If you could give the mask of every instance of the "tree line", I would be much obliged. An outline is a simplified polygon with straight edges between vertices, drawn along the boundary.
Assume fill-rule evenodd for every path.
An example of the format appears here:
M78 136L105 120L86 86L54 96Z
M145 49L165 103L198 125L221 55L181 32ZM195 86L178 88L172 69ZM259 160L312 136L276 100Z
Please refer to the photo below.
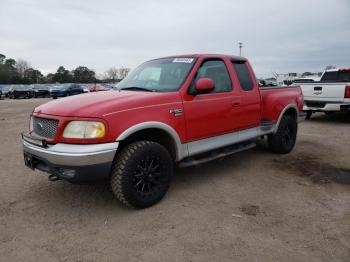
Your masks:
M0 53L0 84L30 84L53 83L88 83L111 82L117 82L126 77L131 69L125 67L117 68L113 67L107 70L101 77L97 78L94 71L85 66L79 66L71 71L60 65L55 73L50 73L44 76L39 70L33 68L30 63L22 59L16 60L12 58L8 58L4 55Z

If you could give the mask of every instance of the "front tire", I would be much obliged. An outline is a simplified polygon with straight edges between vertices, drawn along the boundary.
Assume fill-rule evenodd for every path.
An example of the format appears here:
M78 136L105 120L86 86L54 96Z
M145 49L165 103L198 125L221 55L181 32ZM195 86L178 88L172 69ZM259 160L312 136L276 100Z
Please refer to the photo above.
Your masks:
M297 124L296 120L292 117L288 115L284 115L281 120L277 131L275 134L270 134L268 137L268 143L270 150L276 153L282 154L286 154L290 152L294 147L296 141L297 131Z
M144 208L152 206L161 200L168 190L171 180L173 172L173 161L167 149L158 143L150 141L137 141L125 146L117 156L114 162L111 173L110 182L112 190L115 195L123 204L137 208Z

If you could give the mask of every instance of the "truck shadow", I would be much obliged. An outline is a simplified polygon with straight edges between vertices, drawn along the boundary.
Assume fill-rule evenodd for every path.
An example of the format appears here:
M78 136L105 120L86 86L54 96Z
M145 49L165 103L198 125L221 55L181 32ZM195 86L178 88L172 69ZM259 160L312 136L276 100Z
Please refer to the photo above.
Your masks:
M350 169L337 167L324 163L318 159L314 157L309 155L299 154L300 155L287 156L283 156L280 158L272 160L276 168L282 168L289 171L294 174L298 176L304 177L308 177L312 182L317 183L329 183L334 182L339 184L343 184L350 185Z
M44 176L37 182L32 184L26 193L25 198L19 201L21 202L25 201L35 203L36 209L40 207L40 209L45 210L52 209L52 211L69 209L73 213L79 214L93 210L98 213L104 210L114 210L113 212L132 210L134 209L122 206L113 194L109 185L109 181L102 181L79 184L74 184L64 181L49 182ZM169 193L177 195L182 191L192 190L198 186L210 184L217 179L234 175L237 168L239 168L240 164L252 159L255 155L264 154L263 150L256 148L214 161L205 163L198 166L183 168L175 167L173 180L168 193L165 198L169 197Z
M175 170L174 179L172 187L172 190L176 190L184 185L189 186L197 186L201 184L205 184L210 183L214 180L219 179L223 176L234 176L235 172L236 171L241 168L244 163L250 163L254 160L254 156L266 153L265 148L259 146L255 148L242 152L228 156L212 161L208 162L195 166L185 168L181 168L177 167Z

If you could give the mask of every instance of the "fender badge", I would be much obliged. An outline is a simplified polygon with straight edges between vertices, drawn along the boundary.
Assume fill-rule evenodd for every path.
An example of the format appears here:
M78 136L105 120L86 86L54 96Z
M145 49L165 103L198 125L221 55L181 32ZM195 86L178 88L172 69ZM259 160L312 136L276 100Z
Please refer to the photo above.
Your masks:
M176 116L181 116L182 114L182 109L172 109L168 112L175 115Z

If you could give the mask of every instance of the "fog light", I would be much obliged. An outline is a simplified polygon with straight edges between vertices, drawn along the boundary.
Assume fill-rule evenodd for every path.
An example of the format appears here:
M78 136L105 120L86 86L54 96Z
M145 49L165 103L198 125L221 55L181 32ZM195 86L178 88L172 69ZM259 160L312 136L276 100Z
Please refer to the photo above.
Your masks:
M73 178L75 175L75 170L63 168L59 168L58 171L62 174L60 175L66 178Z

